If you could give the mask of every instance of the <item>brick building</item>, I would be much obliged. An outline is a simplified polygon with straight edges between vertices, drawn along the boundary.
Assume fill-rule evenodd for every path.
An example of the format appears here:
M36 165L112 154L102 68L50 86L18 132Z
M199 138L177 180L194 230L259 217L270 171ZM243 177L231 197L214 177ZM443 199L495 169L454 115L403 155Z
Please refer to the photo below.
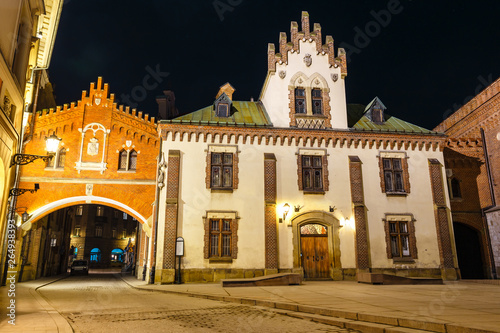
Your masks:
M39 184L39 190L34 193L25 193L19 197L17 207L25 207L28 217L22 226L24 238L38 232L33 226L42 227L36 222L51 213L67 207L73 207L73 215L79 206L89 204L98 205L111 213L110 207L136 219L145 235L150 238L153 221L153 210L155 199L155 182L159 141L155 119L127 107L119 106L114 102L114 94L109 94L108 85L98 78L97 84L91 83L89 92L83 91L81 100L55 109L39 111L33 119L33 139L26 144L25 150L26 154L45 155L45 138L53 134L60 138L59 148L48 163L33 163L21 167L19 188L34 188L35 184ZM83 256L88 258L91 249L85 246ZM66 241L66 248L60 251L68 253L70 244ZM37 275L34 272L22 277L26 279ZM93 221L90 226L94 235L96 226ZM67 232L74 232L76 226L72 225ZM79 227L84 233L83 225Z
M498 203L500 199L500 85L500 79L498 79L441 123L433 130L445 133L448 137L444 151L445 161L450 192L451 205L458 257L463 278L497 278L500 267L500 209Z
M286 33L280 33L279 50L269 43L267 76L258 101L238 101L233 98L235 89L228 83L221 87L212 104L200 110L169 120L160 120L159 127L162 143L158 184L159 200L155 282L173 283L176 264L176 238L184 237L184 252L181 267L184 282L217 281L224 278L257 276L279 272L299 272L309 279L353 280L361 272L457 279L456 262L444 163L443 150L446 139L443 134L421 128L390 115L378 97L364 107L346 105L344 82L348 73L344 49L334 52L333 37L326 36L324 45L320 24L314 24L311 28L307 12L302 12L301 30L296 22L292 22L290 42Z

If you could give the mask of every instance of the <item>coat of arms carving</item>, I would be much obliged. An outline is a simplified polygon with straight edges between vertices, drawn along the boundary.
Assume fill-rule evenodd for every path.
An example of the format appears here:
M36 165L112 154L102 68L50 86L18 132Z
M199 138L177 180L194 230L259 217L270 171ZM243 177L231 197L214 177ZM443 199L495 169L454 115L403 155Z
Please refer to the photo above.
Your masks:
M281 70L280 72L279 70L279 76L282 80L283 79L286 77L286 71Z
M336 82L338 79L338 74L331 74L331 77L334 82Z
M311 54L306 54L303 60L307 67L311 66L312 62L312 59Z
M93 156L97 155L99 150L99 146L98 139L94 137L90 139L90 141L87 146L87 154L91 156Z

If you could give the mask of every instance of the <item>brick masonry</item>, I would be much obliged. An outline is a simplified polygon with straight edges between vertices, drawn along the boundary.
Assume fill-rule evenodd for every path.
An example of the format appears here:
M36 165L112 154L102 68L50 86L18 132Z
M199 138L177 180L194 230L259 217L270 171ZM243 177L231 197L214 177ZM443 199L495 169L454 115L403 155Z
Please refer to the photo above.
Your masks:
M166 193L165 227L164 238L163 269L175 269L175 249L177 233L178 203L180 160L180 151L176 150L169 150L168 163Z
M452 246L450 232L450 222L448 218L448 213L446 205L442 172L442 166L438 160L433 159L429 159L429 167L433 201L435 208L435 218L440 256L441 264L444 268L454 268L454 255L452 250Z
M265 221L265 266L266 269L278 269L278 237L276 221L276 207L277 185L276 157L272 154L265 154L264 159L264 175Z
M349 161L351 193L351 197L354 208L354 215L356 226L355 244L356 256L356 265L358 269L368 269L370 266L368 231L366 215L366 209L364 199L362 173L362 163L358 156L349 156Z

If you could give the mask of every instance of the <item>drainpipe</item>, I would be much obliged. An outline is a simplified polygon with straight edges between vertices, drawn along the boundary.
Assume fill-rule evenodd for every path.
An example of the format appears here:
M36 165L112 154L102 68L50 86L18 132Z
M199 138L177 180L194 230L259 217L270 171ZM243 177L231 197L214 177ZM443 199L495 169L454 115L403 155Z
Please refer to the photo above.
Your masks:
M160 189L158 186L158 177L155 182L156 191L155 195L154 228L154 233L152 234L154 251L151 259L152 263L150 274L149 284L155 284L155 272L157 252L157 235L158 229L159 209L159 205ZM158 160L157 171L156 175L158 176L160 170L163 166L161 163L161 157L163 153L162 150L162 145L163 139L160 140L160 145L159 149L160 153L158 156Z
M487 219L485 212L488 208L495 207L496 205L496 201L493 188L493 178L491 172L490 163L485 136L484 129L480 128L481 137L483 146L483 152L485 159L486 168L489 188L492 205L491 207L486 207L481 209L483 219L485 226L488 242L491 245L491 239L489 227ZM497 275L495 261L492 250L491 246L487 246L490 255L491 261L490 259L490 264L492 268L492 274L494 279L496 279Z

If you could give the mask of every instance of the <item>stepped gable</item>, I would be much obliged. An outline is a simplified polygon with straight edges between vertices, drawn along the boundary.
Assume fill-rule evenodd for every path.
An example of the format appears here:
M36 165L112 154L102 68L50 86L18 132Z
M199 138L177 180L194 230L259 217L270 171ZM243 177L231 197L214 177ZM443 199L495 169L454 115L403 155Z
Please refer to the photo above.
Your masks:
M110 123L104 125L110 127L112 122L112 129L121 128L116 122L120 122L157 138L157 125L154 117L149 118L149 114L145 114L141 111L137 112L135 108L132 109L128 106L119 105L114 101L115 97L113 93L109 94L109 85L102 82L102 77L98 77L97 86L94 82L90 83L90 87L89 91L83 90L81 99L75 102L47 110L38 111L35 116L35 132L40 134L64 131L69 127L71 130L81 128L85 113L97 110L102 116L102 121L108 119Z
M314 23L312 32L310 29L309 13L303 10L301 24L302 31L298 32L298 25L296 21L291 22L291 41L287 42L287 36L285 32L280 32L279 45L279 53L276 53L275 45L272 43L268 43L268 72L276 72L276 63L288 63L288 52L296 52L300 53L300 47L299 40L317 43L316 44L316 49L317 53L327 56L330 66L341 68L341 74L342 78L347 77L347 64L346 53L343 48L339 48L338 51L337 57L335 57L334 50L334 41L332 36L328 35L325 38L325 44L322 44L321 24Z

